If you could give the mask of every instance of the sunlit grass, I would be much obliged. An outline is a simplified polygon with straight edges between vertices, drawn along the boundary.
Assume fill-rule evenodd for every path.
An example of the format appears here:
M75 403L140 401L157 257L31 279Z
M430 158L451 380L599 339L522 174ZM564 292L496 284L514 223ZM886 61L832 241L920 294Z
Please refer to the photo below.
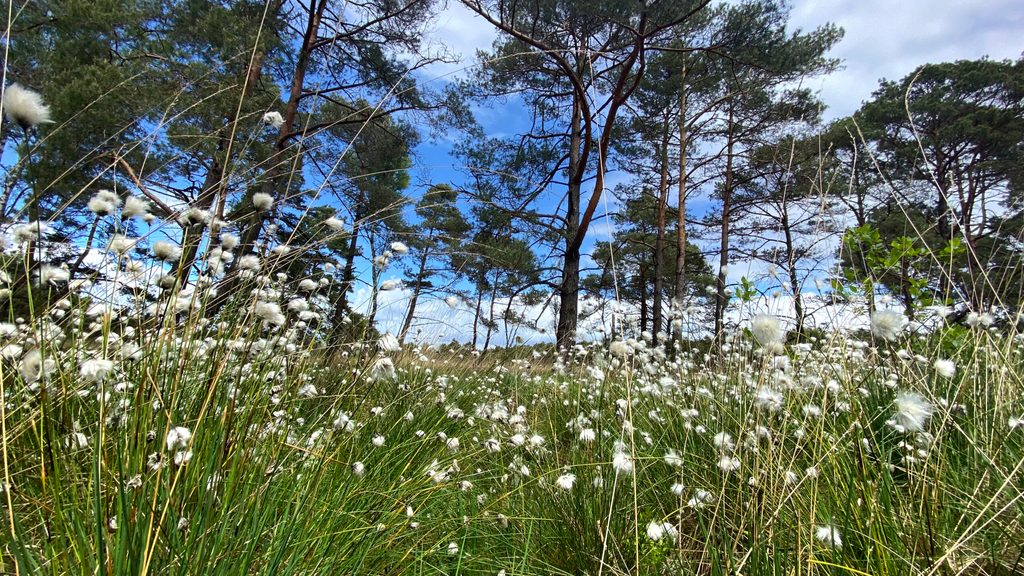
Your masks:
M399 352L381 353L375 343L327 353L272 326L214 326L187 320L127 329L137 318L86 320L57 329L46 318L6 327L5 343L40 350L39 372L12 357L3 364L4 519L11 536L4 544L3 571L26 573L209 574L436 573L572 574L1009 573L1020 568L1024 439L1019 337L1011 330L945 328L924 338L901 334L895 342L840 337L766 352L748 334L734 334L723 362L695 351L661 349L633 341L609 354L603 345L582 345L572 367L554 371L551 357L510 360L498 368L469 354L408 347ZM385 353L398 359L393 378L366 369ZM956 373L943 375L933 366L936 359L952 360ZM923 413L893 399L914 392Z

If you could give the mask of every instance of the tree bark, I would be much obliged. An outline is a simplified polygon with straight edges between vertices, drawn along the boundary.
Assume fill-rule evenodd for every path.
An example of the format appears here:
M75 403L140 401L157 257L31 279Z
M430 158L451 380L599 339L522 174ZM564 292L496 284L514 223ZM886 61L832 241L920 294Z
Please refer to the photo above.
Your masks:
M640 301L640 311L639 332L641 333L646 330L648 322L649 312L647 302L647 295L646 270L642 265L639 269L640 274L637 279L637 283L639 291Z
M669 160L668 150L669 144L669 116L666 115L663 125L663 131L660 154L660 162L661 166L657 212L657 227L654 251L654 267L652 328L653 342L656 344L662 341L660 337L663 325L664 260L668 192Z
M402 328L398 337L400 343L403 343L412 324L419 295L420 295L425 277L426 264L428 260L428 250L424 249L422 252L417 275L414 284L407 311ZM431 230L427 235L433 234Z
M481 315L481 311L483 291L482 289L478 288L477 293L477 297L475 305L475 311L472 334L473 335L472 344L473 349L476 349L478 338L479 330L478 328Z
M788 277L794 301L795 323L795 332L797 340L801 338L804 326L805 314L798 276L796 269L796 248L789 220L788 210L785 197L780 201L781 225L783 231L787 260Z
M311 0L308 13L307 24L297 56L290 87L289 99L284 109L283 122L278 132L273 153L268 161L260 191L270 195L275 199L275 203L280 200L278 181L283 172L282 165L285 161L288 138L295 124L307 71L318 36L322 15L328 0ZM254 210L249 222L240 230L239 254L245 254L251 252L269 214ZM215 314L233 292L239 278L235 266L230 266L227 273L218 287L219 297L212 299L207 308L207 315Z
M582 118L579 104L574 102L570 132L569 173L581 177L570 178L567 194L566 225L565 236L566 251L564 257L561 282L559 288L559 311L556 329L556 340L558 351L567 352L575 343L577 323L580 251L574 242L579 233L582 174L586 167L582 165L582 157L580 148L582 144Z
M231 162L234 128L238 120L239 105L225 116L225 125L217 131L218 137L217 151L213 155L200 192L195 201L195 207L202 210L212 210L215 199L220 198L216 216L219 220L223 218L223 209L226 198L226 184L225 177L227 167ZM181 278L183 282L188 278L195 262L204 231L200 231L197 238L186 229L183 234L183 254L179 262L174 264L171 273L177 275L182 271ZM261 50L255 50L245 73L244 87L240 97L242 101L251 96L260 79L265 53ZM210 245L218 242L216 235L211 230ZM274 7L275 12L281 8L281 1Z
M735 137L734 115L731 106L728 114L726 166L722 196L723 205L722 209L719 266L716 295L715 310L715 339L720 356L721 355L724 338L724 314L727 302L726 285L726 278L729 259L730 217L732 196Z
M687 221L686 208L687 184L687 163L688 143L687 124L686 117L688 102L685 86L686 68L684 64L682 71L682 78L680 94L680 107L678 121L679 143L679 177L677 197L678 206L677 221L677 235L676 242L677 248L675 278L675 307L682 307L686 299L686 254L687 240L686 225ZM679 335L681 339L681 328Z
M349 311L349 307L347 295L352 286L354 279L354 261L357 254L360 223L363 217L361 212L357 212L354 219L346 258L345 266L342 272L341 283L341 293L337 302L335 303L333 317L334 330L337 331ZM357 207L357 211L362 209ZM359 206L362 206L361 201Z
M488 321L486 325L487 330L483 350L485 353L489 348L494 326L494 307L497 291L498 280L496 272L490 296L490 301L488 309Z
M371 296L370 309L367 318L366 326L368 333L370 328L374 326L379 306L378 300L380 279L383 268L379 268L375 265L371 265ZM374 236L372 230L369 230L367 235L369 243L370 254L376 254L376 250L374 242Z

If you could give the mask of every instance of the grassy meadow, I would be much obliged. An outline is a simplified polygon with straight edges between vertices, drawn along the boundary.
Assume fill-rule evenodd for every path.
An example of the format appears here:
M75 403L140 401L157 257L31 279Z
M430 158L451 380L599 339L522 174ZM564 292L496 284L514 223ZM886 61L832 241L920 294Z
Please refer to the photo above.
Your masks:
M0 127L0 576L279 576L404 575L577 576L1009 576L1024 573L1024 58L922 64L898 82L840 78L847 102L826 114L824 75L840 72L838 24L789 21L793 3L780 0L455 0L309 0L36 0L8 4ZM884 34L908 20L901 10L855 17L853 4L834 16L878 29L853 46L879 62L849 66L874 79L919 58L942 58L998 45L987 35L968 38L954 26L1020 28L1008 10L976 3L967 11L921 5L921 31L942 35L935 51L904 53ZM903 46L931 44L910 34Z
M874 333L784 343L776 320L762 315L728 338L723 359L682 345L661 347L643 339L579 345L566 363L538 350L494 363L466 351L454 354L382 340L331 351L317 349L289 325L278 327L239 309L236 323L208 324L187 310L156 319L67 304L31 320L2 324L3 574L1013 574L1024 570L1022 341L1012 325L949 326L923 337L903 332L900 320L872 318Z

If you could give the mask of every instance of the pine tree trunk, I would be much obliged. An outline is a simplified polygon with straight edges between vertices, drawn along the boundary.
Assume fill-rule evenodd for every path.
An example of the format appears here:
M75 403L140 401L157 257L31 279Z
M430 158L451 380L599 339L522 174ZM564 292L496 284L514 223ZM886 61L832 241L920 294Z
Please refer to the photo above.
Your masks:
M179 261L173 264L171 274L176 275L183 284L187 282L198 254L198 249L207 228L196 230L196 226L184 229L182 237L183 253ZM194 204L198 208L202 210L209 210L212 206L214 198L224 176L224 164L215 156L205 178L201 191ZM218 148L218 153L225 153L225 140L222 136ZM211 232L211 245L214 241L214 236Z
M796 322L795 330L797 341L802 337L805 319L805 314L799 280L796 269L796 249L792 231L790 227L788 211L785 198L783 198L780 205L781 211L781 225L784 235L790 289L793 295L794 301L795 322Z
M370 309L366 320L367 331L374 326L379 306L378 300L380 279L383 269L371 264L371 296ZM370 254L376 254L373 231L369 231L367 235L369 243Z
M341 293L338 300L335 304L333 316L334 330L337 331L349 310L348 298L347 296L354 280L354 261L357 254L359 229L362 218L361 214L357 212L352 228L346 259L345 266L342 272L341 283Z
M298 52L290 86L289 99L284 109L283 122L278 132L273 153L267 163L260 191L269 194L277 201L279 197L277 186L283 173L282 166L286 161L287 142L295 123L304 84L314 45L318 38L322 15L328 0L311 0L306 27L301 45ZM269 214L254 210L250 221L241 228L238 252L244 254L251 252ZM212 299L207 307L207 315L215 314L234 291L239 278L236 267L232 265L218 287L218 297Z
M489 306L488 317L488 321L486 326L487 330L483 350L485 352L489 349L490 341L492 336L494 324L494 307L497 291L497 276L492 286Z
M217 131L218 139L217 151L210 160L210 167L207 171L200 193L193 204L197 209L209 211L213 209L215 200L219 197L216 213L217 220L222 220L226 199L226 183L225 178L227 167L231 162L233 130L238 120L238 107L231 108L225 118L225 125ZM183 235L183 256L172 268L172 274L178 274L179 269L185 272L181 275L182 280L187 279L196 260L203 233L211 228L207 228L196 237L190 238L187 229ZM250 97L258 83L262 73L262 66L265 55L262 50L256 50L246 70L244 88L241 95L242 100ZM211 247L219 243L219 239L211 231L210 240ZM280 1L275 8L275 13L282 6Z
M729 257L730 219L731 203L732 199L735 134L734 118L732 109L730 108L728 118L727 150L725 178L722 194L723 207L722 205L719 268L717 283L715 310L715 336L716 346L720 355L724 342L724 315L727 303L726 280Z
M653 320L652 333L655 344L661 342L660 336L663 326L664 259L666 228L666 220L668 193L669 159L668 153L669 139L669 116L664 119L660 156L661 167L657 211L657 228L654 252Z
M479 323L481 315L481 311L483 291L482 289L477 289L477 297L475 305L475 311L472 334L473 335L472 344L473 349L475 349L478 341L479 328Z
M418 273L416 277L404 322L398 338L400 343L403 343L412 324L419 295L420 295L425 277L425 270L428 257L428 252L425 248L422 252Z
M565 242L566 246L562 272L562 280L559 287L559 311L556 328L556 339L557 347L560 352L567 352L575 344L577 327L580 251L574 243L579 232L580 220L581 186L582 180L579 176L585 168L581 163L582 120L579 105L574 105L570 132L569 173L575 177L570 178L567 195Z
M645 331L647 327L649 314L647 299L646 269L641 266L639 270L640 273L637 279L637 283L639 291L640 301L640 312L639 333Z
M677 221L677 234L676 243L677 251L675 267L675 307L682 307L686 300L686 259L687 237L686 229L687 217L686 212L688 139L686 117L688 103L685 85L686 69L684 64L682 71L683 80L680 95L680 107L678 121L679 143L679 177L677 199L678 204ZM681 339L681 328L677 336Z

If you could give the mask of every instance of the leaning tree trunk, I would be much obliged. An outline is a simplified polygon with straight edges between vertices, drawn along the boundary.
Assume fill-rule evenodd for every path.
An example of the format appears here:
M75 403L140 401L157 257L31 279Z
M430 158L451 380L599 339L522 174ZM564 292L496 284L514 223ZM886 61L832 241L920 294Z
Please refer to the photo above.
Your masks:
M379 288L380 284L380 279L383 272L383 267L379 267L375 265L371 265L371 296L370 307L366 321L366 332L369 333L371 328L374 326L379 307L378 297L380 292ZM367 235L371 254L376 254L373 231L369 229Z
M288 101L284 109L283 122L276 137L274 150L267 164L260 190L274 198L276 202L280 200L279 187L281 176L285 174L282 168L287 161L287 147L297 116L306 75L319 34L321 19L328 0L312 0L309 10L306 28L297 56L294 70L292 75ZM244 254L251 252L268 215L255 210L248 222L244 224L240 232L239 253ZM211 300L207 307L207 315L213 315L226 303L229 296L234 293L240 276L234 263L229 268L217 291L220 296Z
M217 219L223 218L223 208L226 198L226 169L231 162L234 130L238 120L239 107L234 107L225 117L225 125L216 132L218 140L217 149L212 156L201 190L194 203L195 208L206 211L213 209L215 200L219 197L220 201L217 212ZM181 258L172 268L172 274L179 275L182 281L186 280L190 274L197 258L199 246L204 233L201 229L197 235L194 230L185 229L183 236L183 253ZM240 98L243 100L250 97L259 83L265 54L262 50L257 50L253 54L245 74L244 86ZM213 228L207 228L211 230L210 239L211 246L218 242ZM282 2L278 2L275 11L280 9Z
M660 156L661 169L657 210L657 230L654 251L653 307L652 316L653 323L652 332L654 343L659 343L663 325L664 259L668 192L669 160L668 154L669 138L669 116L664 119Z
M489 348L494 326L494 307L497 291L498 278L496 272L490 296L490 301L488 309L488 320L486 324L487 329L483 349L485 353Z
M570 133L569 172L572 176L569 181L567 195L566 228L564 235L566 245L562 273L562 280L559 286L559 310L556 329L556 344L560 353L567 353L575 343L577 325L580 257L580 251L575 239L579 233L582 173L586 168L581 165L582 121L579 104L574 104Z
M187 282L197 258L199 246L205 233L203 229L193 226L185 226L182 236L183 252L181 258L172 265L171 274L176 275L183 284ZM208 210L212 207L213 201L224 177L226 159L223 163L220 158L214 155L199 195L194 203L195 207L204 210ZM225 139L222 134L218 147L218 154L226 153ZM211 228L211 244L214 235Z
M805 311L796 266L797 257L795 243L789 220L788 210L784 196L780 204L781 220L781 225L784 235L789 282L794 301L795 323L795 334L798 342L801 339L805 321Z
M733 181L735 134L734 118L732 109L730 108L728 119L728 125L725 179L722 194L722 205L719 269L717 284L715 307L715 338L716 346L720 355L724 342L724 315L727 303L726 280L729 257L730 224Z
M403 343L411 327L420 293L422 289L425 277L426 264L428 260L428 250L424 249L422 252L417 275L415 280L406 315L398 338L400 343ZM432 232L431 230L428 234L428 238Z
M472 333L472 346L475 351L478 340L479 330L479 324L481 316L481 312L483 289L478 286L475 306L475 310Z
M354 217L347 253L345 266L342 272L341 282L341 293L334 307L333 318L335 329L337 329L349 311L348 293L352 286L355 274L354 267L354 262L357 255L358 245L358 238L360 223L363 217L361 208L363 203L359 202L356 213Z

